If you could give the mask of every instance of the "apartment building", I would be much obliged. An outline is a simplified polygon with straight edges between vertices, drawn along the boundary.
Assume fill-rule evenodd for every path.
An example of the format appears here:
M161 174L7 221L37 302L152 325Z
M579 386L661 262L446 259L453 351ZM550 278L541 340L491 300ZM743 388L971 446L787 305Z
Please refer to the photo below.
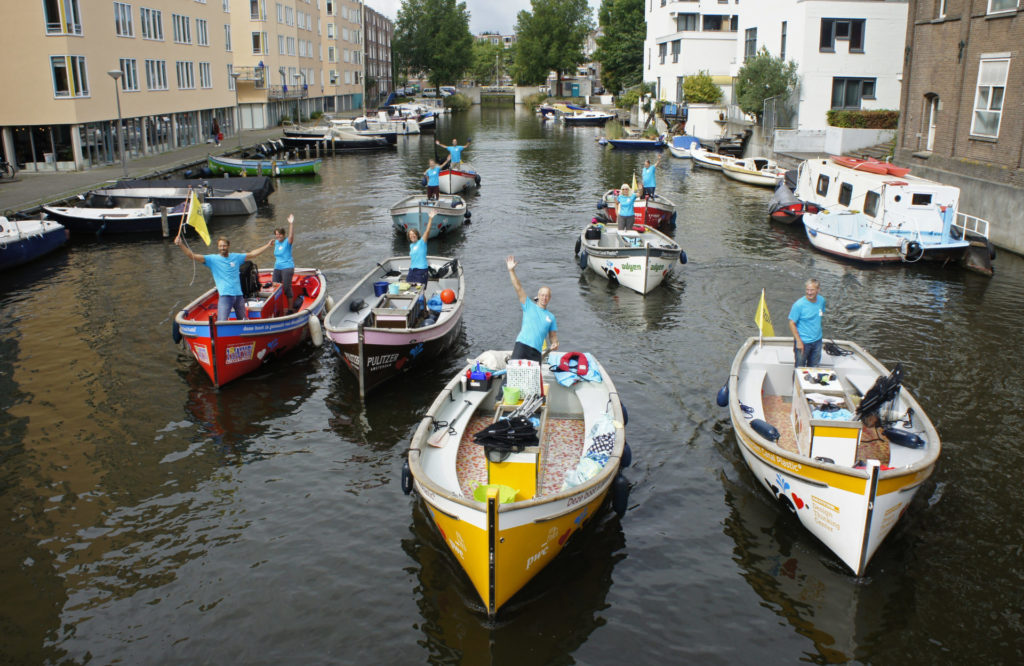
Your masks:
M391 43L394 29L391 20L368 6L364 6L363 22L365 35L365 82L367 107L379 107L389 94L394 91Z
M731 94L732 80L731 71L735 58L740 6L739 0L645 0L645 14L647 30L644 45L643 80L654 85L657 98L675 102L683 101L682 81L687 76L707 71L724 91L728 100ZM758 3L747 0L745 5Z
M475 36L475 40L479 42L485 41L495 45L500 45L504 48L509 48L517 42L517 34L505 35L501 35L497 33L484 32Z

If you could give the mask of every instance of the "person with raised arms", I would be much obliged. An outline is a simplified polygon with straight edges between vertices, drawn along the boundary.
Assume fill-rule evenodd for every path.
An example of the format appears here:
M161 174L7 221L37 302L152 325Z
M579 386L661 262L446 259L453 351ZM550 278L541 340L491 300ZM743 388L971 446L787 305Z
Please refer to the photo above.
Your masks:
M545 341L549 341L548 351L555 351L559 348L556 317L547 308L551 298L551 289L546 286L540 286L535 299L529 299L515 272L517 264L515 257L511 255L506 258L506 263L512 284L520 301L523 314L521 328L510 359L524 359L538 362L542 361L542 351Z

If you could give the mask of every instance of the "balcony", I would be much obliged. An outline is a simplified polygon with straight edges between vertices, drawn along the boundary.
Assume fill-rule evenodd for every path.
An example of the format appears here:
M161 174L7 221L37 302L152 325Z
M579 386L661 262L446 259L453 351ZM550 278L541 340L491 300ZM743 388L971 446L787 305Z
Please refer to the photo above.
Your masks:
M269 86L267 89L267 96L268 100L280 100L303 99L308 97L308 86L304 84L289 86L285 85L275 86Z
M249 67L245 66L240 67L237 66L232 69L241 75L237 79L241 82L253 82L256 88L260 88L264 85L266 69L264 66Z

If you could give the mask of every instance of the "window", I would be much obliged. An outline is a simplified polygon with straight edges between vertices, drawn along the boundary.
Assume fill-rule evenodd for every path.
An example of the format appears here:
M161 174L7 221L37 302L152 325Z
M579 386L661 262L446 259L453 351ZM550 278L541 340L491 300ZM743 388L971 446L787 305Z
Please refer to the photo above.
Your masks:
M146 8L140 8L140 18L141 34L144 39L156 40L163 41L162 20L162 11Z
M185 16L176 14L172 14L173 31L173 35L175 43L191 44L191 26L189 18Z
M212 88L211 64L208 62L199 62L199 79L201 88Z
M231 0L222 0L222 7L224 12L226 13L230 13Z
M681 40L675 40L671 42L672 62L674 63L678 63L681 50Z
M831 108L836 109L861 109L861 99L875 99L875 78L857 78L833 77L832 101Z
M729 17L721 15L709 15L705 14L703 17L703 31L728 31L730 26L728 21Z
M233 72L233 64L228 63L227 66L227 74L228 86L229 90L235 90L236 86L235 78L236 77L232 76Z
M267 32L251 32L252 40L252 54L265 54L269 53L267 50L268 46L267 41Z
M131 5L119 2L114 2L115 31L118 36L129 37L134 37L132 21L132 16Z
M284 21L284 9L282 3L276 3L277 23L282 24Z
M659 51L659 64L665 64L665 61L667 53L667 43L661 43L658 45Z
M296 55L296 42L294 37L288 37L286 41L287 47L287 55L294 56Z
M844 40L849 42L848 52L853 53L864 53L864 47L865 19L850 19L822 18L820 36L819 51L826 52L834 52L836 40Z
M971 132L972 135L997 138L999 133L1004 96L1009 64L1009 58L988 59L983 58L980 62Z
M279 34L277 37L279 55L285 55L285 37Z
M147 89L152 90L167 90L166 62L163 60L145 60L146 72Z
M266 20L266 9L265 0L250 0L250 19L264 21Z
M209 46L207 24L207 20L197 18L196 22L197 44L201 46Z
M285 7L285 24L289 26L294 26L294 11L292 7Z
M1007 12L1017 10L1018 0L988 0L988 12L989 14L1001 12Z
M328 46L328 62L333 63L337 61L336 46Z
M330 70L329 75L329 85L338 85L338 74L337 70Z
M816 187L816 193L822 196L826 196L828 192L830 179L827 175L819 175Z
M912 197L911 206L929 206L932 202L932 194L928 193L912 193Z
M781 25L780 56L779 56L781 60L785 61L786 55L787 27L787 22L783 21Z
M224 24L225 42L225 48L228 52L232 51L231 38L231 24Z
M874 217L877 215L880 196L878 192L873 191L869 191L865 194L864 205L864 213L869 216Z
M336 9L334 0L326 0L325 5L325 10L327 15L332 16L336 15ZM335 76L336 79L336 73Z
M336 39L335 23L327 23L327 35L328 39Z
M348 29L343 27L341 30L341 39L345 41L350 41L350 36L349 31Z
M744 57L744 61L745 61L755 56L757 51L757 28L750 28L745 30Z
M838 201L840 205L849 206L852 200L853 188L852 184L848 183L841 183L839 192Z
M947 9L947 0L938 0L936 10L937 8L937 18L941 18L945 17Z
M82 34L81 18L78 0L44 0L44 17L47 34Z
M179 89L194 89L195 87L193 62L189 61L176 61L176 73L177 85Z
M122 73L121 84L122 91L139 91L139 85L137 65L135 58L120 58L120 69Z
M86 70L85 57L81 56L51 56L51 67L53 79L54 93L55 97L89 97L89 92Z

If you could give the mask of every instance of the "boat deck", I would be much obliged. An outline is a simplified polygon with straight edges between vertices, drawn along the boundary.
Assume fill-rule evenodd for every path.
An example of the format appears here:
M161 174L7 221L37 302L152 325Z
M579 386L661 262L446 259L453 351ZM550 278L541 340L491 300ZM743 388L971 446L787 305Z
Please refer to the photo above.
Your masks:
M762 401L765 419L779 430L780 435L778 446L784 450L796 455L801 455L798 449L791 416L792 412L792 401L784 396L772 395L765 395ZM871 459L876 459L883 465L889 465L891 455L889 442L877 428L864 426L861 430L861 435L856 454L856 460L861 461Z
M538 497L556 494L560 491L566 475L579 463L585 436L585 421L581 418L555 418L549 417L545 425L545 432L541 447L541 466L538 490ZM473 435L492 423L494 418L490 415L478 413L469 421L461 439L456 460L456 469L459 485L464 497L472 498L476 486L488 483L487 465L484 453L484 447L474 442Z

